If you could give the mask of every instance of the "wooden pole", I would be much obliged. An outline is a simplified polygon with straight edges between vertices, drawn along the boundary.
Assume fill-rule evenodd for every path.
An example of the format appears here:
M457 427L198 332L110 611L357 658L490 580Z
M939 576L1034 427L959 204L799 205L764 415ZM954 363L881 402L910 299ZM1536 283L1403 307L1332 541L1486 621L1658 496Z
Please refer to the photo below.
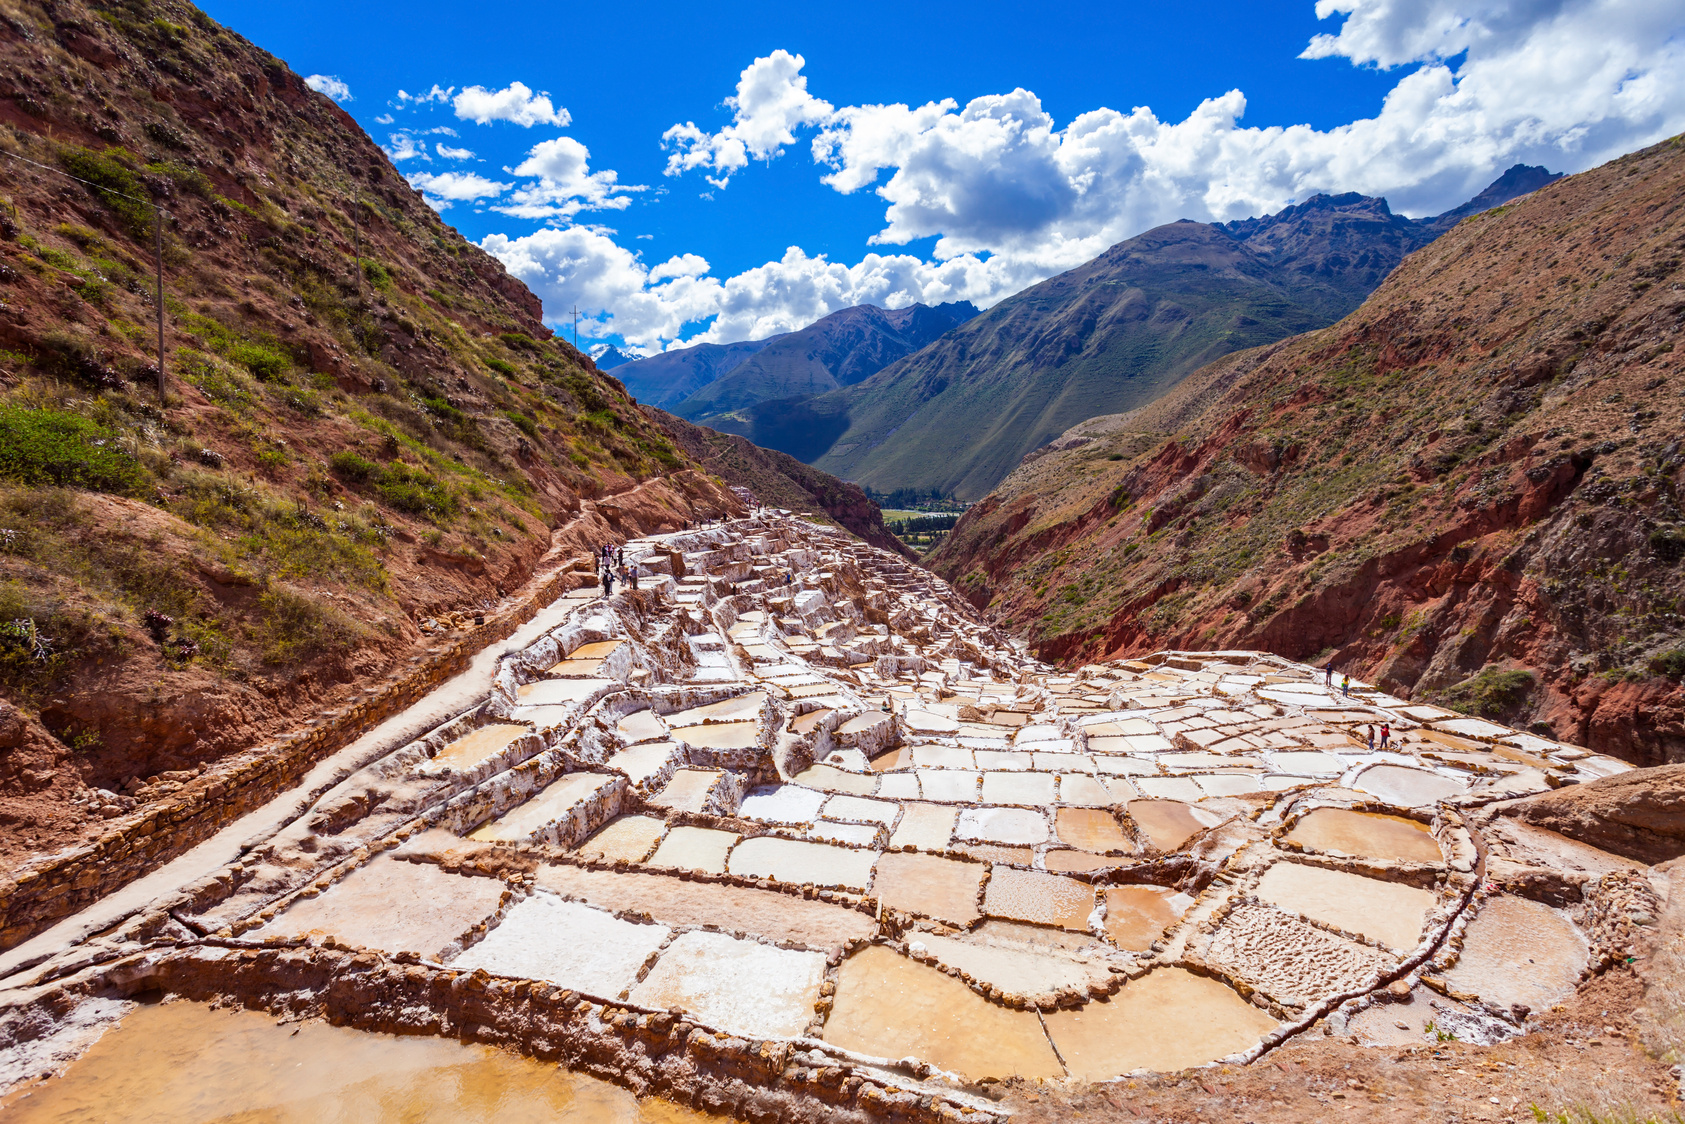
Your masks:
M162 232L164 211L154 202L155 216L155 257L156 279L157 351L158 356L157 373L157 389L161 406L164 402L166 382L165 360L164 298L162 264Z
M360 259L360 228L355 213L357 200L353 199L350 209L354 235L354 269L356 280L359 306L363 303L362 273Z

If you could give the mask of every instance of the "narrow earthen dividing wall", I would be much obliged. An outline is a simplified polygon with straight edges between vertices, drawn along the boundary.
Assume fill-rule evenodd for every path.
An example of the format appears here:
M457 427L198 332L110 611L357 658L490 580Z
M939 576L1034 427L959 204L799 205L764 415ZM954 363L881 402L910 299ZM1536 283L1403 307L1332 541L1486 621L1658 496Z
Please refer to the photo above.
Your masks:
M115 820L99 840L23 869L13 878L0 877L0 952L14 947L66 917L180 855L299 782L316 765L383 722L400 713L464 670L477 652L508 637L563 594L590 580L587 574L562 569L547 579L517 607L457 637L446 649L412 660L413 670L393 678L342 709L322 713L303 734L286 736L236 761L213 768L178 791L132 815ZM651 595L643 590L616 594L635 601Z

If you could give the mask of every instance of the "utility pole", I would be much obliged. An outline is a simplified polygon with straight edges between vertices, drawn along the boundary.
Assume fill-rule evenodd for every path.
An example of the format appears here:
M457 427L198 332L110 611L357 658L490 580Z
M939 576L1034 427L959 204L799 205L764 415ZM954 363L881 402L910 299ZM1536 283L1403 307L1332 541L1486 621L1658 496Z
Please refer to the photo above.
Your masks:
M576 304L573 310L574 324L573 340L576 351L578 350L578 325L580 317L579 311Z
M162 261L162 231L165 212L154 201L155 221L156 313L157 317L157 388L161 407L165 400L166 375L165 370L165 354L164 303Z
M363 304L362 270L360 260L360 229L355 212L358 201L354 196L350 209L350 216L353 227L354 243L354 269L359 305Z

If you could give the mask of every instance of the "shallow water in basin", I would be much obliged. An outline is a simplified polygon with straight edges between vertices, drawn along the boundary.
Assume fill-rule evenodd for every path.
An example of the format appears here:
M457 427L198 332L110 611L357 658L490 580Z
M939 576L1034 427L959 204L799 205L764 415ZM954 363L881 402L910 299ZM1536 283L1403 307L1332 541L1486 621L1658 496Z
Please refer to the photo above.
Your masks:
M835 1004L821 1035L827 1042L873 1056L899 1058L912 1055L974 1081L989 1077L1058 1077L1063 1072L1033 1011L1014 1011L988 1002L962 983L936 969L911 961L880 945L870 945L844 961L839 971Z
M573 1122L584 1124L674 1124L722 1119L656 1100L641 1101L619 1087L493 1047L430 1037L389 1035L333 1026L318 1020L278 1027L273 1016L251 1011L218 1011L197 1003L173 1002L136 1008L61 1076L13 1094L0 1104L7 1119L30 1124L87 1124L112 1120L133 1124L208 1124L232 1120L245 1124L405 1124L422 1121L498 1124Z
M959 925L967 925L979 916L978 905L979 888L988 869L984 864L922 854L888 852L879 857L872 892L885 907L916 913Z
M665 716L666 725L675 729L710 722L729 722L753 720L760 714L767 697L765 691L756 691L744 695L681 711Z
M1170 800L1138 800L1127 803L1128 811L1137 826L1147 837L1152 846L1163 851L1177 850L1193 835L1208 825L1196 816L1187 804Z
M1403 817L1333 808L1318 808L1303 816L1287 834L1286 838L1312 848L1383 860L1437 862L1443 859L1439 847L1426 825Z
M510 724L493 724L481 727L443 748L431 761L434 766L447 766L460 770L467 770L501 751L517 738L531 732L526 726Z
M1119 948L1135 951L1144 951L1178 919L1192 901L1187 896L1166 888L1154 886L1119 886L1105 889L1106 915L1104 925L1107 934Z
M1268 1014L1246 1002L1228 986L1177 967L1159 968L1126 985L1110 1000L1090 1003L1080 1009L1049 1012L1045 1017L1048 1030L1075 1079L1101 1080L1140 1069L1168 1071L1202 1064L1249 1048L1277 1023Z
M1590 953L1586 938L1564 914L1543 904L1505 894L1488 899L1468 928L1458 962L1445 976L1459 990L1478 994L1482 1000L1504 1007L1524 1003L1537 1014L1567 996L1575 987Z
M1255 892L1259 899L1312 919L1379 941L1397 950L1410 950L1418 943L1426 913L1437 901L1431 892L1406 885L1283 860L1267 869Z
M759 722L752 721L741 721L688 726L674 730L672 735L676 740L698 748L733 749L747 748L756 744L760 734Z

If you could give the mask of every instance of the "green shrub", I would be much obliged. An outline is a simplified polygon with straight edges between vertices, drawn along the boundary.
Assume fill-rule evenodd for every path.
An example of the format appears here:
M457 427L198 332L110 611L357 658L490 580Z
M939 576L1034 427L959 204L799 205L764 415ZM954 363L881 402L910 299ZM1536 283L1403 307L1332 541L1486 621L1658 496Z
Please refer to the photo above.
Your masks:
M115 433L79 415L55 409L29 409L13 405L0 405L0 475L28 486L70 486L131 496L140 494L149 482L149 474L136 458L118 445Z
M505 332L500 335L501 340L512 349L536 353L541 352L541 345L529 336L523 333L515 332Z
M1677 648L1652 657L1648 662L1648 669L1656 674L1677 680L1685 678L1685 649Z
M500 412L519 429L529 437L537 439L538 435L538 426L534 420L516 411L506 410Z
M58 153L59 163L71 174L93 185L90 190L103 205L120 219L130 235L138 239L152 237L154 223L154 209L148 201L149 193L144 184L126 163L132 158L126 150L113 147L102 153L79 147L67 147Z
M376 288L383 291L388 291L392 288L393 280L391 273L380 263L366 259L363 263L363 273L367 281Z
M348 450L344 450L333 454L329 459L329 465L336 475L349 482L364 483L376 477L380 472L380 465Z
M396 510L437 520L454 516L459 509L459 501L446 485L425 471L413 468L401 462L394 462L382 471L376 484L376 490L385 502Z
M459 409L451 405L443 397L430 397L422 399L422 403L427 410L441 419L456 425L463 425L468 420L465 414Z
M1433 701L1462 713L1494 718L1501 718L1513 712L1523 704L1535 685L1535 679L1531 672L1520 670L1501 671L1490 667L1484 669L1474 676L1434 696Z
M283 586L269 587L260 597L258 603L262 618L261 634L264 662L274 665L291 665L313 657L349 650L360 638L362 630L355 621L331 606L323 604Z
M229 359L245 367L262 381L278 381L284 378L293 365L290 357L280 350L256 342L242 341L230 345L225 353Z
M487 358L483 360L487 367L506 378L515 378L518 373L516 368L511 364L501 359L495 358Z

